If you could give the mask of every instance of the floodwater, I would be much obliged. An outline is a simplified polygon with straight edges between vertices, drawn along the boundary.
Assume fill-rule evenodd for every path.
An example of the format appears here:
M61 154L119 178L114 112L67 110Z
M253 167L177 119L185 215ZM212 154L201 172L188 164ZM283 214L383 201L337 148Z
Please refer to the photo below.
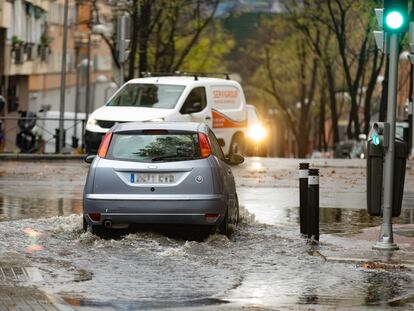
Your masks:
M356 264L325 261L319 251L349 249L356 246L370 248L372 243L342 238L363 228L378 225L381 219L368 216L365 210L365 197L363 163L335 162L329 165L324 162L316 163L321 169L321 208L320 212L321 242L319 246L311 246L298 236L298 222L297 161L276 159L249 159L246 164L234 169L242 209L240 227L231 239L215 233L199 243L189 231L186 238L154 231L131 232L122 237L104 240L82 231L81 219L82 201L81 197L87 166L76 162L64 162L52 164L39 163L38 167L13 163L0 166L0 251L22 254L42 273L43 281L35 284L77 310L122 310L180 308L199 309L235 309L242 307L256 309L286 309L311 308L323 310L336 306L342 309L407 309L407 303L413 302L414 274L409 270L366 270ZM413 186L412 168L408 168L402 216L394 220L399 223L414 223Z

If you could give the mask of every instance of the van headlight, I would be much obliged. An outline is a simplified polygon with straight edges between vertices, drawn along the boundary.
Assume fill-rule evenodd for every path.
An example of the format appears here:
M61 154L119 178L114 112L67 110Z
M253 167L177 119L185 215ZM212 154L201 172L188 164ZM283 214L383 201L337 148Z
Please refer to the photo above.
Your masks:
M151 122L162 122L166 120L163 118L157 118L149 120Z
M93 125L91 126L97 125L97 120L91 117L89 117L87 123L89 125Z
M249 138L256 142L260 142L261 141L267 136L267 132L265 128L259 123L257 123L250 127L249 127L247 135Z

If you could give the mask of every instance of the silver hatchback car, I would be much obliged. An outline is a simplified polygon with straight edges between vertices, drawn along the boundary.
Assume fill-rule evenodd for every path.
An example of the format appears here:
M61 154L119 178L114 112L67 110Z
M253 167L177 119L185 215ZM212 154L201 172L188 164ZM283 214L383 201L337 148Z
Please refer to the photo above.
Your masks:
M125 228L132 224L183 224L218 227L221 233L231 235L239 219L239 207L234 178L230 166L242 163L244 159L239 155L232 155L225 157L215 135L207 125L199 123L167 123L163 122L116 124L103 138L97 156L90 156L85 160L91 164L84 189L83 208L84 230L90 229L99 236L110 228Z

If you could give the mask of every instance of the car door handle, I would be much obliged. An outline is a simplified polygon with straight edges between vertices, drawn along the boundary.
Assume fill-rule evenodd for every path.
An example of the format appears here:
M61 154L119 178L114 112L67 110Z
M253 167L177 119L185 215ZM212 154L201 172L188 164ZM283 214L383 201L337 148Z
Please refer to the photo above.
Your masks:
M211 120L211 117L210 116L206 116L205 119L206 120Z

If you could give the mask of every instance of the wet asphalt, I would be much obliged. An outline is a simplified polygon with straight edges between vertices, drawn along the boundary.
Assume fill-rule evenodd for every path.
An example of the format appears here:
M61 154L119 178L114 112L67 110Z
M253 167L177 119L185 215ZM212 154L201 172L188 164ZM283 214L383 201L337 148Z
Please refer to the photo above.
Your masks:
M299 235L298 196L298 160L249 158L243 165L234 168L242 213L242 223L231 240L216 233L200 241L190 231L177 235L169 228L167 233L158 228L146 230L126 232L124 236L111 239L101 239L89 233L84 233L81 228L82 192L88 165L80 161L30 162L0 162L0 251L22 255L40 270L44 280L35 285L60 299L67 305L79 310L184 309L293 309L381 309L406 310L414 300L414 275L411 270L373 271L351 263L326 262L318 251L352 249L352 242L344 238L365 228L379 225L381 219L367 215L365 199L365 162L357 160L312 160L312 164L321 170L320 212L321 242L317 247L309 245ZM402 224L414 222L414 163L409 161L407 173L402 215L394 221Z

